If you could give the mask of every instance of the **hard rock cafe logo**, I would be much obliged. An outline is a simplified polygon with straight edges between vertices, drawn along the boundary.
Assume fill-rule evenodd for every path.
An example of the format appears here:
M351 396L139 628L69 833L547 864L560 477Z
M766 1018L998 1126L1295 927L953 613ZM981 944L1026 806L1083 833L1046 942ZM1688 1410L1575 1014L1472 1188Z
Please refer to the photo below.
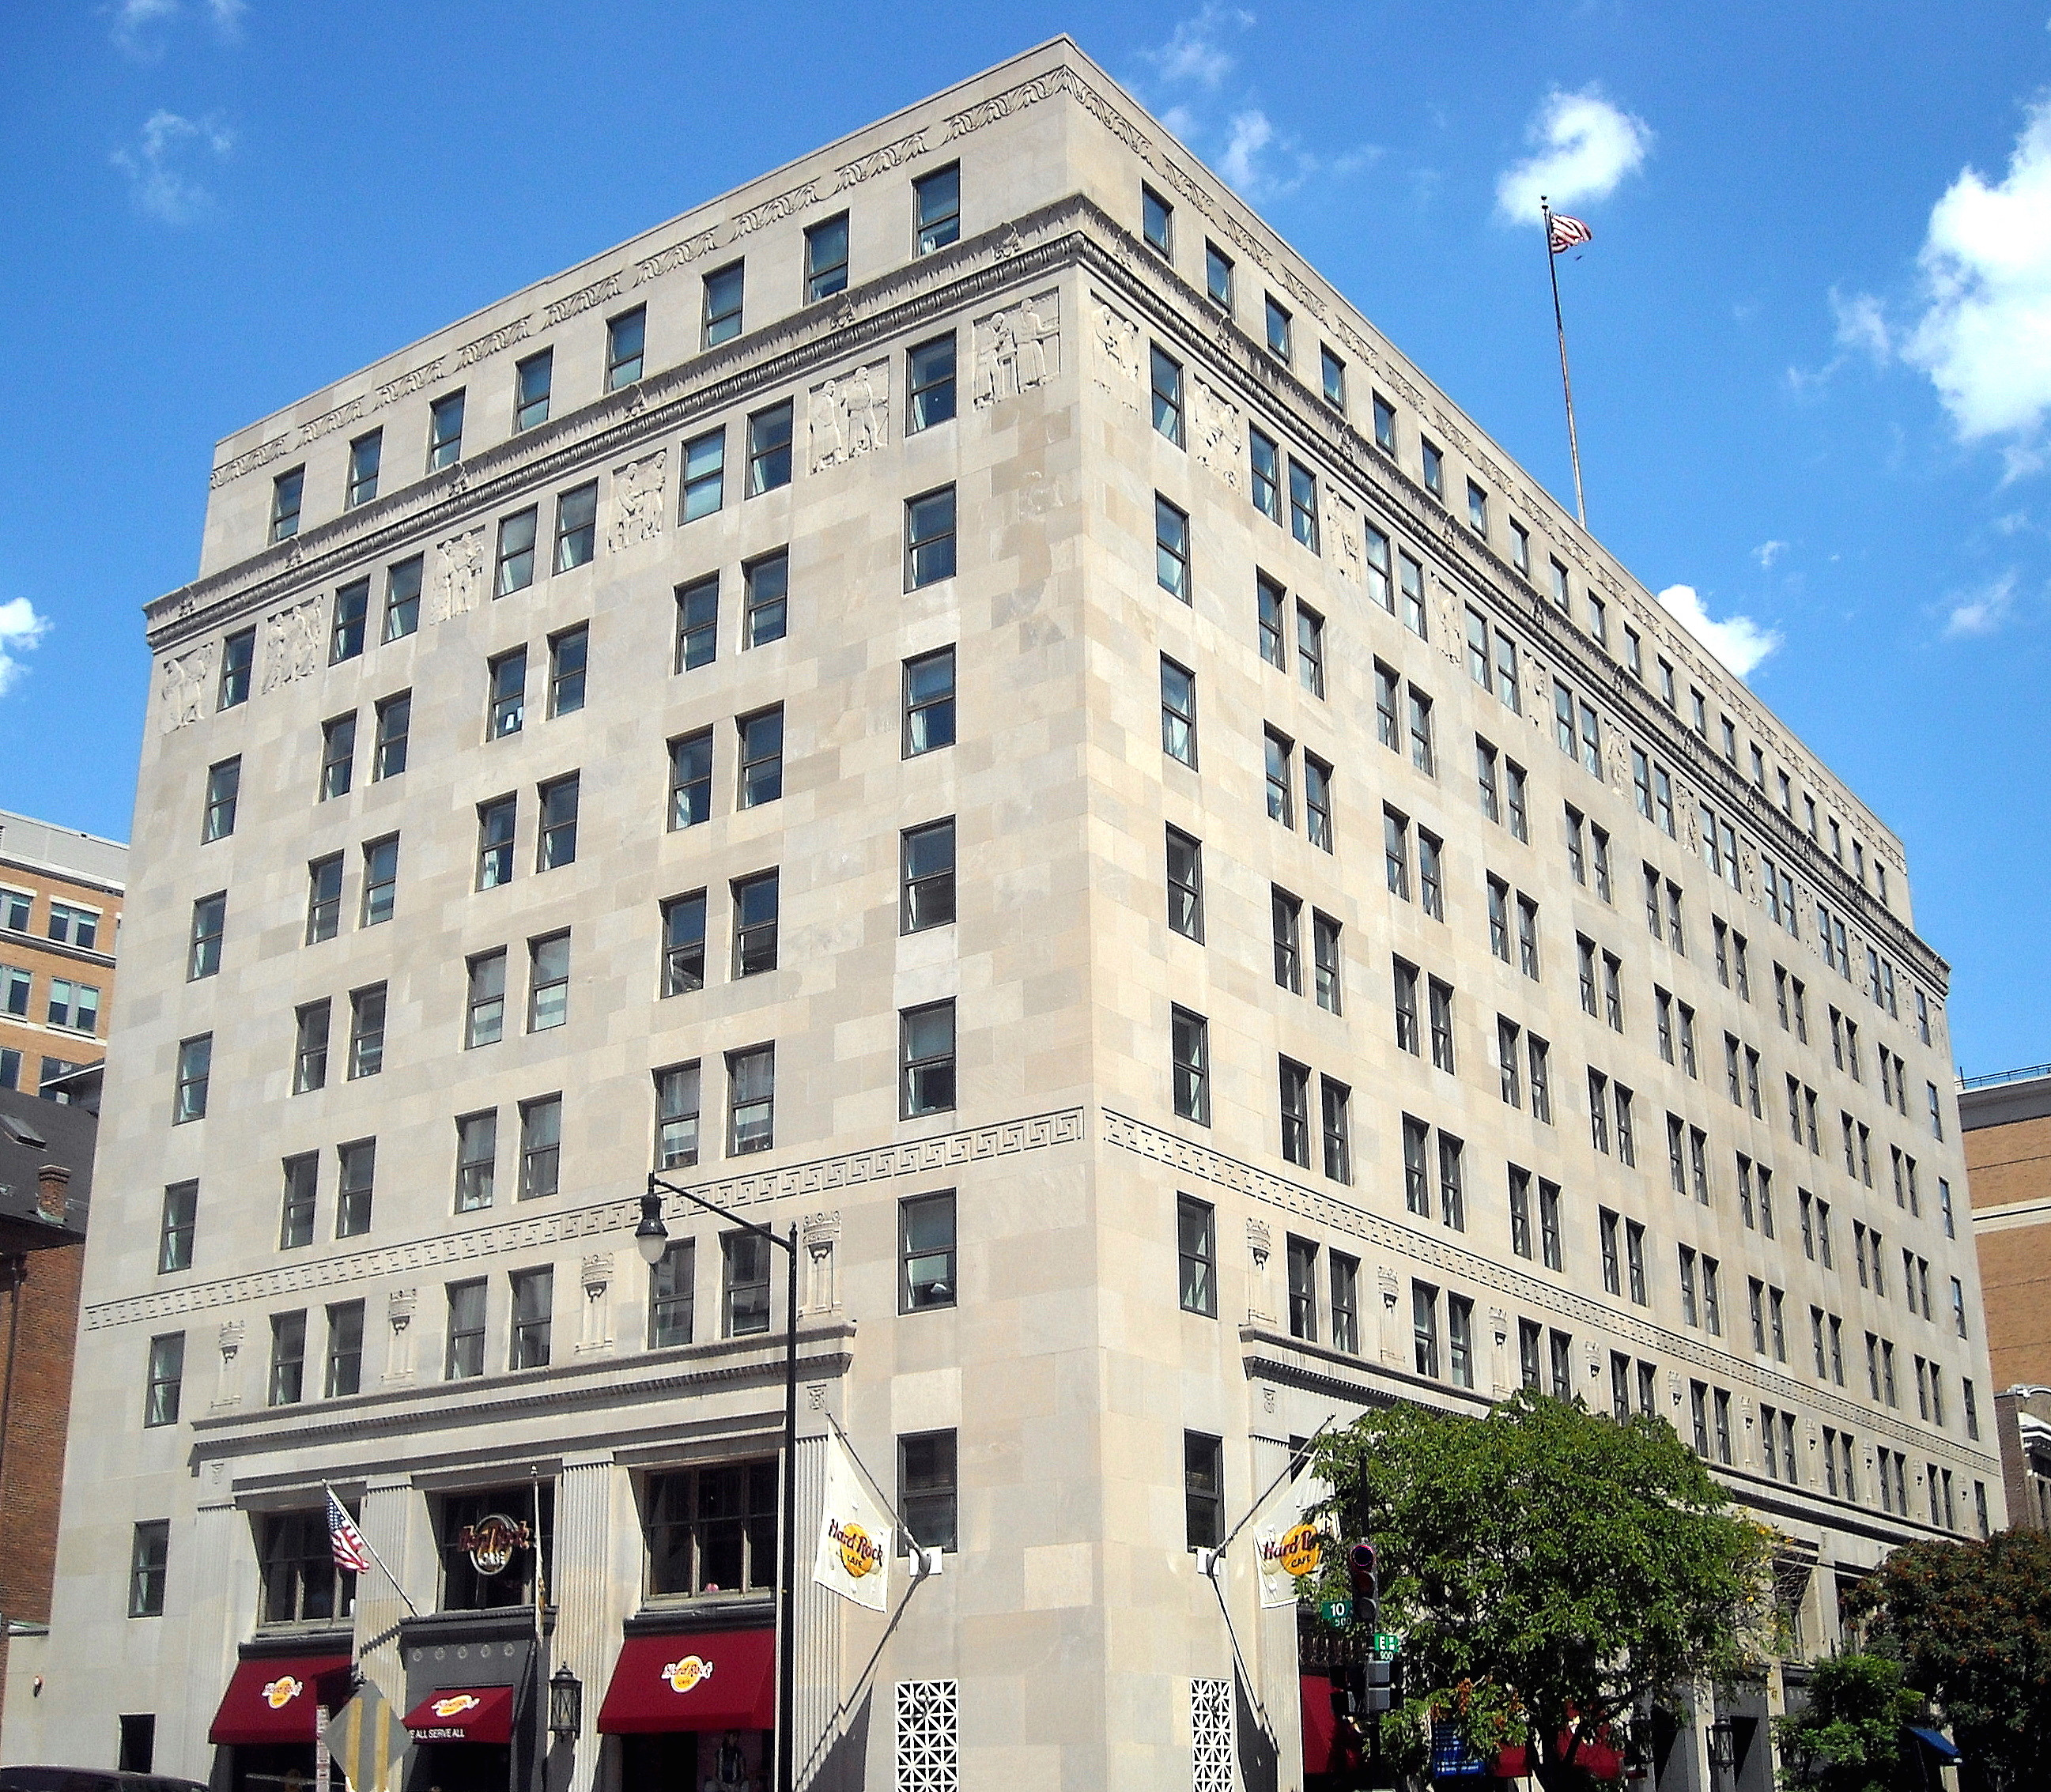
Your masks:
M479 1574L487 1576L498 1575L507 1567L516 1551L529 1546L531 1533L529 1525L494 1513L461 1528L456 1540Z
M713 1661L691 1653L663 1667L662 1676L672 1691L680 1694L688 1693L703 1681L709 1680L715 1671Z
M1264 1570L1277 1569L1293 1577L1315 1574L1321 1563L1323 1540L1321 1533L1310 1524L1299 1523L1277 1538L1263 1538L1260 1546L1260 1563Z
M262 1689L262 1695L268 1705L274 1710L282 1709L304 1691L304 1682L289 1676L285 1676L268 1684Z
M859 1525L828 1520L827 1533L838 1548L843 1571L852 1579L859 1579L879 1571L883 1564L883 1552L878 1543Z
M436 1717L446 1720L459 1718L479 1708L482 1701L473 1695L459 1694L446 1696L434 1701L431 1708Z

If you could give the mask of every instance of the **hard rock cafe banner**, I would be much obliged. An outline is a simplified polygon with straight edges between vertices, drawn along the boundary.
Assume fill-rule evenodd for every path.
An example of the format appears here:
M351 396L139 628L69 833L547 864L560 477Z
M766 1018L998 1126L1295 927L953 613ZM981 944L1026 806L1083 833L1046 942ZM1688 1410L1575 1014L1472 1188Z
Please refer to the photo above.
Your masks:
M1307 1470L1276 1489L1265 1501L1253 1529L1263 1607L1292 1606L1297 1599L1296 1577L1318 1572L1329 1540L1303 1517L1305 1512L1330 1496L1328 1486Z
M846 1599L878 1612L887 1610L889 1567L893 1546L893 1529L840 1436L836 1433L828 1438L824 1508L812 1579L818 1584Z

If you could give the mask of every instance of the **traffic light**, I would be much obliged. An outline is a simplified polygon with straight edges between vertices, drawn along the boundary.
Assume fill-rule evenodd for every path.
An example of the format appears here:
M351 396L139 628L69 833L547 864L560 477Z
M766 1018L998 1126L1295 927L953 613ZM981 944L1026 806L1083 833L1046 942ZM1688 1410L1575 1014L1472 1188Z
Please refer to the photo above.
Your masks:
M1353 1599L1354 1622L1372 1634L1381 1629L1376 1548L1372 1542L1363 1540L1351 1546L1347 1556Z
M1363 1720L1393 1710L1398 1700L1393 1664L1388 1660L1372 1659L1365 1662L1342 1665L1331 1669L1332 1707L1335 1716L1366 1728Z

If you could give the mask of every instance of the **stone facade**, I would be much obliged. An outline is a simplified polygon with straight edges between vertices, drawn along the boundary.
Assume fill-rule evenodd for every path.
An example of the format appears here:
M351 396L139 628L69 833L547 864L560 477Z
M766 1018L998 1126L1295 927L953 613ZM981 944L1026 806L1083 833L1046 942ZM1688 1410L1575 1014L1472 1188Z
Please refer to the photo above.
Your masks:
M127 871L126 845L20 815L0 811L0 1087L37 1093L41 1084L74 1068L100 1063L111 1017L115 962Z
M1962 1173L1944 1082L1946 966L1913 932L1900 842L1362 318L1068 43L1060 39L499 305L224 442L197 580L152 605L155 724L146 732L123 1022L109 1056L107 1201L89 1265L53 1634L17 1653L45 1688L0 1754L111 1760L117 1716L154 1712L160 1770L236 1771L206 1731L239 1658L362 1650L393 1700L482 1684L515 1646L438 1607L468 1583L444 1544L463 1501L548 1501L553 1607L543 1663L585 1687L584 1730L546 1758L549 1784L653 1783L649 1746L597 1722L624 1640L767 1622L768 1603L744 1584L691 1598L654 1589L647 1526L662 1478L775 1457L780 1329L730 1335L756 1310L722 1279L720 1232L671 1197L672 1240L695 1241L690 1341L651 1347L636 1199L663 1133L656 1072L696 1064L704 1118L698 1161L668 1172L803 1251L798 1536L816 1533L830 1420L920 1523L943 1525L951 1477L957 1545L922 1579L899 1573L888 1618L806 1583L799 1601L799 1782L823 1786L1300 1786L1295 1614L1258 1605L1243 1541L1212 1583L1196 1572L1186 1477L1216 1446L1227 1528L1287 1460L1291 1440L1392 1396L1473 1411L1536 1373L1594 1404L1627 1396L1689 1433L1697 1386L1718 1474L1785 1535L1785 1584L1807 1647L1834 1636L1836 1583L1896 1541L2001 1517L1991 1450L1966 1432L1963 1384L1987 1386L1971 1253L1940 1224L1937 1191ZM260 1600L259 1548L326 1482L426 1616L367 1575L351 1622ZM951 921L912 931L904 831L951 818ZM949 1298L912 1299L905 1202L952 1193ZM666 905L705 892L704 986L665 996ZM162 1617L128 1618L127 1568L138 1523L169 1521ZM1170 927L1166 830L1201 843L1201 938ZM1957 1278L1968 1334L1903 1304L1900 1251ZM166 1185L197 1181L192 1267L160 1274L156 1217ZM851 282L806 303L807 232L845 213ZM1709 1704L1662 1747L1662 1786L1704 1785ZM228 891L217 974L188 981L193 900ZM153 1341L183 1340L177 1423L145 1426ZM547 350L553 415L514 434L516 369ZM952 1004L951 1059L908 1063L906 1015ZM249 768L231 835L202 841L212 768ZM953 740L915 715L932 656L951 649ZM362 1327L356 1391L327 1397L320 1359L335 1328ZM435 405L464 394L460 459L423 474ZM279 1407L273 1339L305 1314L303 1397ZM545 1364L511 1278L553 1271ZM352 1014L378 991L376 1073L350 1076ZM382 429L376 496L343 506L356 443ZM913 350L954 345L951 405L913 378ZM1941 1365L1944 1422L1918 1420L1911 1356ZM560 1157L521 1149L535 1105L560 1096ZM1164 673L1193 674L1195 744L1164 713ZM410 701L403 771L376 759L381 715ZM914 183L959 170L958 240ZM1782 1292L1778 1331L1753 1348L1748 1280ZM311 1218L280 1197L286 1158L318 1163ZM305 1014L330 1003L326 1073L304 1073ZM774 960L743 905L779 873ZM707 343L731 290L706 276L745 268L737 333ZM754 1052L774 1044L774 1123L760 1138ZM1201 1114L1174 1042L1204 1021ZM1864 1335L1889 1345L1893 1398L1868 1392ZM1839 1320L1839 1355L1812 1366L1809 1310ZM646 366L607 390L638 306ZM478 1130L497 1116L490 1204L479 1199ZM1337 924L1337 986L1318 977L1318 918ZM486 1285L481 1346L449 1290ZM1888 1184L1890 1148L1914 1157L1913 1208ZM582 627L584 681L572 703L561 644ZM690 599L717 574L716 654ZM334 724L354 716L354 758L338 791ZM1477 785L1477 736L1496 753L1494 815ZM1221 305L1209 296L1206 244L1231 259ZM1258 580L1278 590L1281 633L1264 637ZM1547 1042L1544 1111L1529 1082L1532 1039ZM576 845L567 856L561 782L574 773ZM1286 308L1288 356L1269 348L1269 303ZM523 512L537 511L532 580L522 580ZM1510 1191L1528 1174L1530 1218L1513 1224Z

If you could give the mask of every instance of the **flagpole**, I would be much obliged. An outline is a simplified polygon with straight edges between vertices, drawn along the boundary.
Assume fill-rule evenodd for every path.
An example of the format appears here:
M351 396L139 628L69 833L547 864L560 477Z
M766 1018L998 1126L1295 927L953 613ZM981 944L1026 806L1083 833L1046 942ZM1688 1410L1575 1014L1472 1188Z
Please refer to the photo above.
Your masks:
M1578 517L1583 529L1587 529L1587 520L1562 311L1557 275L1557 256L1552 242L1552 216L1548 199L1541 195L1544 245L1547 256L1555 318Z
M409 1614L417 1618L420 1614L402 1586L397 1579L368 1538L357 1527L356 1534L357 1538L407 1607ZM331 1486L323 1483L324 1491L331 1501L334 1498Z

